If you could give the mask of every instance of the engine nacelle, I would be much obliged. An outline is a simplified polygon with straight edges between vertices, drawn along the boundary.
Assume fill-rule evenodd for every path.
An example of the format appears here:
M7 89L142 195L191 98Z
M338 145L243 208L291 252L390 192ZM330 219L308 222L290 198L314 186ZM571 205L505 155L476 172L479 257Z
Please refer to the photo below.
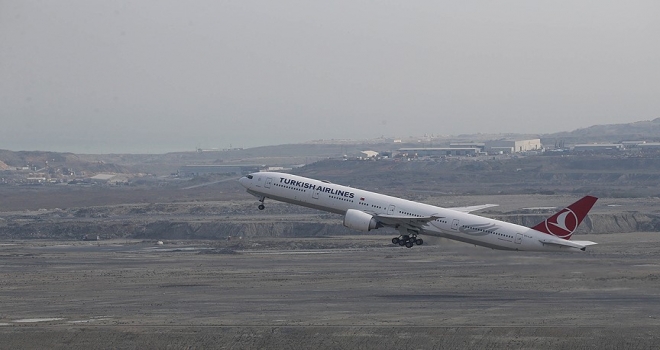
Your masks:
M343 225L348 228L360 231L370 231L371 229L375 229L379 227L377 222L375 218L371 215L362 211L353 209L348 209L345 215Z

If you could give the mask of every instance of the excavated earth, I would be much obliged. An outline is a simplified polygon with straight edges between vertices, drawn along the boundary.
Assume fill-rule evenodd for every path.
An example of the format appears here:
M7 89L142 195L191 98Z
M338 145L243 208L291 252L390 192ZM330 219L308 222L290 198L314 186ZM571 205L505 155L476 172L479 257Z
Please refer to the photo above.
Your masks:
M515 160L503 168L496 162L441 162L378 163L324 162L298 170L302 175L325 178L332 181L444 207L499 204L478 214L531 226L587 193L601 197L578 231L579 238L600 243L584 253L551 254L496 251L441 239L425 238L425 245L409 249L389 244L394 231L380 229L361 236L343 227L340 216L267 200L265 211L256 210L256 201L232 178L181 180L115 188L90 186L0 187L0 349L187 348L442 349L446 348L531 349L660 349L660 263L660 208L658 178L659 160L608 160L604 163L559 158L537 164Z
M341 216L281 203L269 202L265 211L256 210L256 201L244 198L239 200L221 201L134 204L61 209L47 209L0 213L0 239L54 239L79 240L86 236L103 239L129 238L142 239L226 239L232 237L309 237L333 235L352 235L356 233L343 227ZM527 226L534 226L562 207L574 201L580 197L561 195L503 195L499 196L465 196L424 198L424 202L445 207L496 203L500 205L479 213L482 215ZM656 232L660 230L660 203L656 198L638 199L618 199L604 198L599 200L595 207L579 228L577 234L591 234L633 232Z

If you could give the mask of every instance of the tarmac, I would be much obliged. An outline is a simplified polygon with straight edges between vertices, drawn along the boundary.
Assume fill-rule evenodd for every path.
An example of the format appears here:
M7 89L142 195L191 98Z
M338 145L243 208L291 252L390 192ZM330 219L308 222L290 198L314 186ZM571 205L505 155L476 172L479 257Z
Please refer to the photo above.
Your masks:
M0 246L0 349L58 348L67 349L113 348L327 349L443 349L448 348L605 349L660 349L660 235L656 232L577 236L600 243L584 253L537 253L498 251L435 238L425 239L426 244L410 249L389 244L390 235L287 239L256 239L242 242L188 241L143 242L122 240L94 242L5 241Z

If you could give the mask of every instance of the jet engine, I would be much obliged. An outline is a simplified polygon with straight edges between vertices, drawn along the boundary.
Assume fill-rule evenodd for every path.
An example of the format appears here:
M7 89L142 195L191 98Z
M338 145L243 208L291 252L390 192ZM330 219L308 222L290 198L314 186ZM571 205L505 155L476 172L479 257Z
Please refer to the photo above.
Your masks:
M353 209L348 209L345 215L343 225L348 228L360 231L369 231L373 229L377 229L379 226L375 218L371 215L362 211Z

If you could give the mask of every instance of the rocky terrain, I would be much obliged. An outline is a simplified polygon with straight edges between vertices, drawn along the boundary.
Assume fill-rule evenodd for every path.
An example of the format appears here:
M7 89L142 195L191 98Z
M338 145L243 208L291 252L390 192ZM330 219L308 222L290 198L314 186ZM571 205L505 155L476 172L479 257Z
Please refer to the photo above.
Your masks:
M0 213L0 239L20 239L25 238L79 240L86 236L103 239L128 238L151 239L226 239L241 237L316 237L356 234L342 226L341 216L272 201L267 202L267 210L257 211L255 202L246 194L238 194L242 199L227 201L208 201L134 204L11 212ZM497 196L479 196L425 197L424 202L445 207L496 203L500 206L483 211L482 215L528 226L533 226L555 212L552 208L569 204L579 197L556 195L501 195ZM660 230L660 204L654 199L620 199L602 198L579 228L578 234L595 234ZM373 234L394 234L394 231L378 230Z

